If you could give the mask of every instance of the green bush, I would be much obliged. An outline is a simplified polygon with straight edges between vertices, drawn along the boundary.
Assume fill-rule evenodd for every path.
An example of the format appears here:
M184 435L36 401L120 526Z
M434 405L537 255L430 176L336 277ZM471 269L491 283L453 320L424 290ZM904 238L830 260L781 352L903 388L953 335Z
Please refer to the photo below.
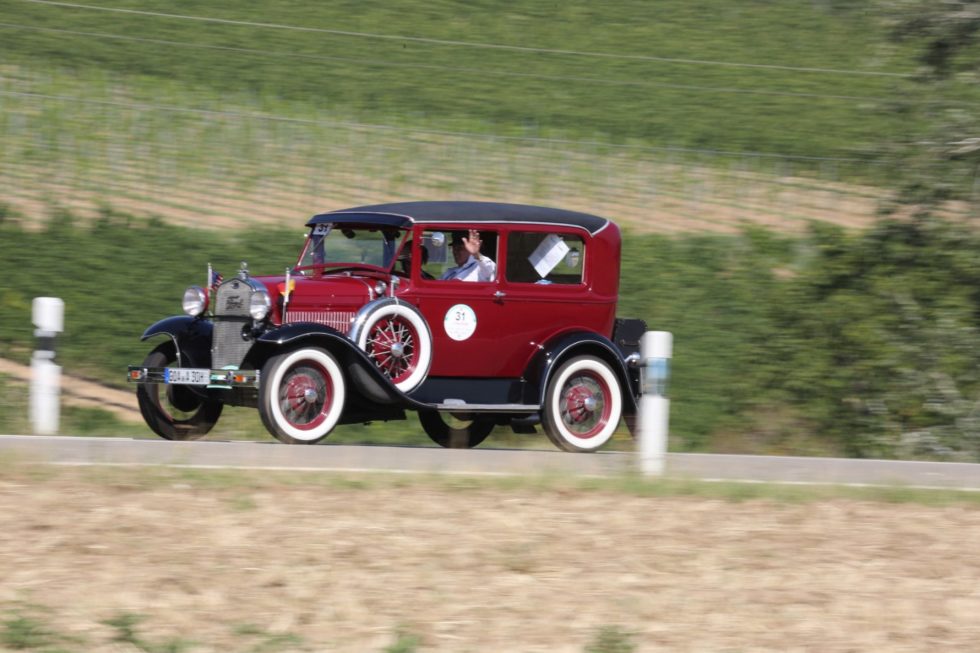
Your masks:
M3 629L0 633L0 640L7 649L14 650L33 650L48 646L57 639L48 627L33 617L17 614L5 618L2 625Z
M598 631L593 641L584 649L584 653L633 653L636 649L636 645L634 642L634 635L616 626L607 626Z
M980 332L980 236L964 226L935 219L883 220L867 232L849 232L819 223L799 238L752 227L735 236L667 236L626 234L618 314L643 318L651 329L673 331L675 344L670 393L672 447L681 450L732 450L759 453L810 454L980 460ZM62 216L37 233L0 226L4 249L0 270L8 285L0 309L0 354L26 360L31 347L30 300L34 295L60 295L66 302L66 332L60 342L59 359L69 373L81 373L122 387L125 365L141 360L148 347L138 336L153 321L179 312L179 297L187 283L203 283L208 260L229 275L243 258L254 262L253 273L276 273L292 262L298 244L295 232L248 230L234 236L109 215L87 229ZM116 433L114 425L80 409L66 413L81 428ZM361 442L374 437L357 424L338 432L338 441ZM413 420L390 437L424 439Z
M748 439L769 432L769 447L800 440L801 434L816 433L824 442L819 452L853 456L922 457L945 459L980 459L980 422L977 418L980 360L980 335L975 324L980 313L980 237L965 227L933 218L913 221L883 220L864 234L815 223L807 236L795 239L754 228L737 237L633 237L624 256L622 312L644 316L651 328L674 331L672 432L680 435L683 448L711 447L712 438L728 430Z

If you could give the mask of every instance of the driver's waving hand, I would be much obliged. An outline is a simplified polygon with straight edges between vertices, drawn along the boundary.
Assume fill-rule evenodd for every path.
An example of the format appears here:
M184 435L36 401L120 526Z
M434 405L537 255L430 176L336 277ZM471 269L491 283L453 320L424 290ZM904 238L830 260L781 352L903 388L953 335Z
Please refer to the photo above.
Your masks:
M496 266L494 261L480 253L482 243L478 230L471 229L467 232L459 231L453 232L451 247L456 266L445 271L439 279L446 280L453 280L489 282L495 280Z

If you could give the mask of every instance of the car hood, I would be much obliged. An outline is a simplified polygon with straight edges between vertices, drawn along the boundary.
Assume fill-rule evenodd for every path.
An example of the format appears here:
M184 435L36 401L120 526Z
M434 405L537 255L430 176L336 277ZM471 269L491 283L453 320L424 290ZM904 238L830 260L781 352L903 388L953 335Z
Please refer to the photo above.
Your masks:
M378 278L342 273L338 274L312 278L299 275L290 276L290 280L293 287L290 296L290 302L307 302L319 304L326 302L355 302L361 305L373 298ZM285 276L269 276L256 279L265 285L271 296L275 297L285 293Z
M283 299L286 295L286 276L266 276L253 278L265 286L273 300L274 312L273 322L314 321L332 324L339 317L338 313L350 314L357 311L365 304L377 297L375 290L378 279L374 277L342 273L313 278L299 275L290 277L291 290L288 294L288 301L286 319L282 320Z

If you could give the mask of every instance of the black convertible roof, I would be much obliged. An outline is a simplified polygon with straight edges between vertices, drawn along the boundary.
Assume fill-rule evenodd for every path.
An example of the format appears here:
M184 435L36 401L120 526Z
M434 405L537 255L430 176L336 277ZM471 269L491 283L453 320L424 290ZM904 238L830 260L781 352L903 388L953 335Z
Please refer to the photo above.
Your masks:
M466 223L497 222L532 224L566 225L584 228L593 235L609 224L609 220L589 214L548 207L503 203L464 201L415 201L372 205L349 208L316 215L311 218L307 226L326 223L349 222L368 222L396 227L404 227L417 222L433 223L454 222Z

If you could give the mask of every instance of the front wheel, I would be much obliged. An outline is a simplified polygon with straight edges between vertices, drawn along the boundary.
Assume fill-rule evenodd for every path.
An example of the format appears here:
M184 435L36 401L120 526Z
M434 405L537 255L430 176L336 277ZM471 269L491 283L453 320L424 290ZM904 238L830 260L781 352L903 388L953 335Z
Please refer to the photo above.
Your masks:
M271 357L262 368L258 407L262 421L270 433L282 442L290 444L313 444L325 438L339 421L345 402L345 381L339 365L332 354L320 348L307 348Z
M436 443L445 448L473 448L482 443L489 435L494 427L494 422L485 416L475 415L453 414L445 415L436 411L420 411L418 414L421 425L429 437Z
M161 437L170 440L196 440L207 434L214 426L222 413L223 403L207 399L189 386L164 384L140 384L137 388L137 399L142 416L149 428ZM175 345L171 342L165 342L155 349L143 360L143 367L150 368L171 367L177 360Z
M572 359L561 365L549 382L546 390L542 424L549 439L560 449L575 452L594 452L609 441L618 425L622 412L623 403L621 385L615 373L603 360L590 356L581 356Z

